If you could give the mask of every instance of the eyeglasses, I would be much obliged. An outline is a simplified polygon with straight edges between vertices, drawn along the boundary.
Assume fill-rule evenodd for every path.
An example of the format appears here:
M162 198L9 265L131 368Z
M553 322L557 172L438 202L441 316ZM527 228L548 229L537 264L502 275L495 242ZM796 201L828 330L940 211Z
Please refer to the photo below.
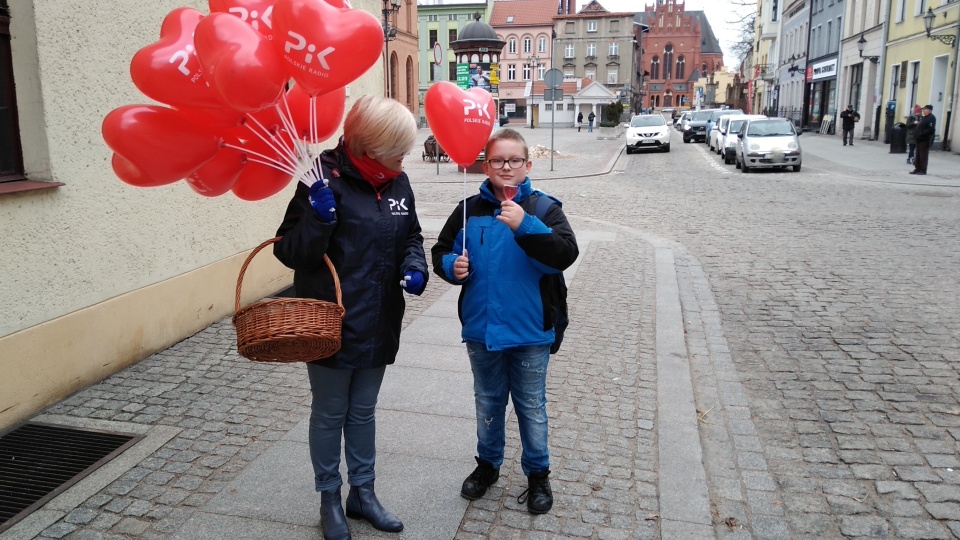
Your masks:
M493 159L485 161L489 166L495 169L501 169L506 165L504 164L509 164L511 169L516 169L524 165L528 160L524 158L513 158L506 160L498 158Z

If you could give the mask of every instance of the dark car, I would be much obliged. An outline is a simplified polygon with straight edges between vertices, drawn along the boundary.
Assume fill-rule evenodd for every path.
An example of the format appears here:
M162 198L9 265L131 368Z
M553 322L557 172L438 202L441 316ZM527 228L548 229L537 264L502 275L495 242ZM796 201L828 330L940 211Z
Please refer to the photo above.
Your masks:
M507 125L510 121L509 117L505 115L501 115L499 118L499 124L501 127Z
M683 142L688 143L692 141L704 142L706 139L706 125L712 115L714 109L702 109L691 114L687 127L683 130Z

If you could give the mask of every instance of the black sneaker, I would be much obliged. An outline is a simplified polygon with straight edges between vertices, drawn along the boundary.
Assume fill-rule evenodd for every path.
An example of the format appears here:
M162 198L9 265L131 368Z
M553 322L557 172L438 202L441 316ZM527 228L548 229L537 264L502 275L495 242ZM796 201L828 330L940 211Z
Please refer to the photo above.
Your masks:
M528 489L521 493L517 500L519 504L526 500L528 511L534 514L543 514L548 512L552 508L553 502L552 491L548 477L550 473L549 468L542 471L531 471L528 480Z
M461 492L461 496L468 500L476 500L482 497L490 486L497 482L499 478L499 468L494 468L492 464L475 457L477 464L476 469L463 481Z

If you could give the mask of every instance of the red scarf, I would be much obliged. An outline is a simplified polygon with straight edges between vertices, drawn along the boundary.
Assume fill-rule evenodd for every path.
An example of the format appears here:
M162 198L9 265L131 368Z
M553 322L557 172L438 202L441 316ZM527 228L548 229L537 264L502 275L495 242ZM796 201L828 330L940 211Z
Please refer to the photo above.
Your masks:
M361 157L357 157L348 152L347 154L351 162L356 168L361 175L361 177L377 189L400 175L401 174L389 169L365 154Z

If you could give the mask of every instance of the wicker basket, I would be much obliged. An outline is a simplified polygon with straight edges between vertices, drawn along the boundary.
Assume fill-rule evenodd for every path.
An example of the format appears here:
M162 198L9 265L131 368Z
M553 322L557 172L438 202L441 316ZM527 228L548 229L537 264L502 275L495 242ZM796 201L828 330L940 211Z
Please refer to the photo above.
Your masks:
M341 348L341 328L344 312L339 277L330 259L324 254L324 259L334 279L337 303L311 299L293 298L263 300L240 310L242 280L248 266L255 255L264 248L278 241L281 237L276 237L261 244L250 253L240 271L236 286L235 313L233 320L237 335L237 350L240 355L254 361L265 362L307 362L329 357L336 353Z

